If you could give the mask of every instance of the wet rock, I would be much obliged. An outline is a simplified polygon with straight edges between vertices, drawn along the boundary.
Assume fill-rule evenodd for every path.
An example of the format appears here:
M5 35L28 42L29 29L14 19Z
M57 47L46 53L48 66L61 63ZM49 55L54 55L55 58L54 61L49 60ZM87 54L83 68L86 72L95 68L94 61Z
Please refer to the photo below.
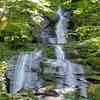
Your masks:
M75 88L68 88L70 87L67 88L55 89L56 92L60 94L64 94L72 92L76 91L75 90Z
M52 90L47 91L49 92L43 93L35 93L33 94L38 96L39 95L49 96L54 97L58 97L59 95L56 91Z
M96 79L89 77L91 78L86 78L88 81L94 84L100 84L100 80L96 80Z
M42 100L63 100L63 97L53 97L49 96L47 97L43 97Z
M26 97L27 97L28 93L21 93L21 96Z

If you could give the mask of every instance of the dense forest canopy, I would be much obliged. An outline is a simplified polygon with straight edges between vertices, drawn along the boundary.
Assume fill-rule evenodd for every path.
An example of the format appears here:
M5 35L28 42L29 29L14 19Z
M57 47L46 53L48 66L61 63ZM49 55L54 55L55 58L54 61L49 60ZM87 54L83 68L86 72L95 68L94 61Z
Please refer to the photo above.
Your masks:
M100 68L100 1L98 0L0 0L0 78L4 75L7 62L7 61L15 52L26 51L31 51L35 49L33 48L43 48L45 47L41 44L37 44L38 38L38 30L42 25L44 20L44 16L47 16L52 22L56 20L56 13L55 13L58 7L62 7L65 11L69 11L71 14L71 19L70 17L72 28L71 33L77 33L73 36L78 40L74 42L76 47L80 54L80 58L75 61L78 63L84 65L85 70L87 77L93 79L98 81L96 82L100 82L100 72L99 74ZM94 86L95 90L93 90L90 86L89 91L91 96L92 95L93 96L93 100L99 100L100 98L98 95L100 91L100 83L96 84L93 83L92 86ZM69 42L64 44L66 46L71 45L69 46L73 46L73 43ZM3 84L1 79L0 80L1 88L3 87L2 84ZM48 50L51 57L51 52L53 52ZM1 99L4 100L6 99Z
M99 45L99 36L99 31L100 25L99 27L100 21L99 22L100 16L100 14L99 9L100 9L98 0L64 0L42 0L1 0L0 3L1 8L0 9L0 41L3 43L10 45L11 46L13 41L13 44L15 40L15 44L13 45L23 44L25 41L30 42L34 39L35 42L37 36L36 32L38 27L41 26L43 20L43 16L45 15L50 17L53 21L55 18L55 12L59 6L67 10L71 10L69 11L74 13L72 13L72 19L74 27L74 32L78 32L80 35L79 39L83 42L83 41L86 42L93 44Z

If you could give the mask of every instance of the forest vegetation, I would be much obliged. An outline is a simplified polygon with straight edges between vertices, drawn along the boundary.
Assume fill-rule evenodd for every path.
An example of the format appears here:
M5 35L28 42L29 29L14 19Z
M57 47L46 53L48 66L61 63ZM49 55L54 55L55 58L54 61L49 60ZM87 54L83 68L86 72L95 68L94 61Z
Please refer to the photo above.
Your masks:
M39 30L43 24L44 18L47 17L49 18L51 22L51 26L55 23L56 17L56 13L55 13L58 7L62 7L65 11L69 11L71 15L70 19L71 31L70 33L76 33L74 34L66 34L66 37L74 37L76 41L71 41L64 44L63 44L65 48L68 47L74 47L78 50L79 54L78 58L74 59L75 62L84 66L85 74L86 74L86 78L90 83L88 87L87 88L89 96L94 100L100 100L100 1L98 0L0 0L0 100L17 100L19 99L14 99L13 95L8 94L4 91L5 85L5 80L4 80L7 64L12 55L14 55L22 51L32 51L36 49L40 49L45 50L46 54L47 53L46 57L51 58L53 57L53 52L52 47L39 43ZM28 92L28 96L34 100L35 100L35 96L29 91ZM24 100L25 99L21 99L19 100ZM26 100L30 100L32 99L28 99Z

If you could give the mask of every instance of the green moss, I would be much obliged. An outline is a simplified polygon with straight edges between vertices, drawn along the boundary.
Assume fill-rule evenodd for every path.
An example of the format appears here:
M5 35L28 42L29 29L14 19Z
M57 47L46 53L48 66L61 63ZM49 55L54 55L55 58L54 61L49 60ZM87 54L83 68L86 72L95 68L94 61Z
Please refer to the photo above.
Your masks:
M11 54L12 56L13 51L11 51L5 44L1 44L0 42L0 60L2 60L6 59L7 61L7 57L8 59Z
M93 75L91 76L89 77L96 80L99 80L100 82L100 76L95 75Z
M10 98L8 94L4 93L0 93L0 100L10 100Z
M98 70L100 69L100 66L97 65L96 67L95 65L95 69Z
M48 45L49 46L47 46L43 49L46 54L46 57L50 59L54 58L55 56L54 52L54 48L53 47Z
M25 89L21 89L18 93L12 94L10 94L0 91L0 100L37 100L37 97L33 95L35 94L31 93L33 92Z
M85 59L78 58L73 60L75 61L74 62L79 64L83 64L83 60Z
M92 99L93 100L100 100L100 84L91 84L90 86L89 84L88 90L89 94Z
M64 43L64 47L67 48L68 47L72 47L72 48L78 45L79 42L77 41L75 42L68 42Z
M63 93L64 99L65 100L67 99L74 100L75 96L75 94L76 93L73 92L64 94Z
M47 86L51 85L55 86L53 85L57 84L56 74L51 73L48 73L41 75L41 77L44 81L43 86Z
M84 70L87 77L90 77L94 71L91 67L92 66L87 66L89 65L85 66L84 65Z
M99 67L100 63L100 57L95 57L91 58L87 58L86 62L89 64L95 66L93 65L98 65Z

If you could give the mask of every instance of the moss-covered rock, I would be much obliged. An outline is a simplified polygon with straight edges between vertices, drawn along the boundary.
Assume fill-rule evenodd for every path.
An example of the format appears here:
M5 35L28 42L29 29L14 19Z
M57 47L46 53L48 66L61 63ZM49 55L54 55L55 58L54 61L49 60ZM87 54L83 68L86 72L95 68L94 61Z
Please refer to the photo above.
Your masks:
M0 100L10 100L10 98L9 94L2 92L0 92Z
M42 75L41 76L41 77L44 81L43 86L47 86L51 85L55 86L57 84L57 80L56 76L58 76L54 73L46 73Z
M86 62L90 65L95 66L100 66L100 57L94 57L92 58L87 58ZM94 69L95 69L95 68L94 67Z
M64 98L64 100L69 99L74 100L75 98L75 94L76 93L73 92L69 93L63 94Z
M100 84L91 84L90 86L89 84L88 91L88 92L90 96L91 99L92 97L92 100L100 100Z

